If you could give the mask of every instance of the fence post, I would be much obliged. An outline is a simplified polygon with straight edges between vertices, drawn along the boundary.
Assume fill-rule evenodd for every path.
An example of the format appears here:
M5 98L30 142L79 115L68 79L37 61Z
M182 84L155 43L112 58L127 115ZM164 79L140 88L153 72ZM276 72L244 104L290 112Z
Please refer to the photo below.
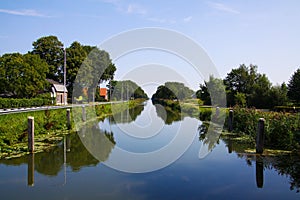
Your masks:
M28 151L31 153L35 152L34 151L34 117L29 116L28 119Z
M71 124L70 113L70 109L65 110L67 111L67 127L69 131L71 128Z
M85 122L86 120L86 112L84 104L82 107L82 121Z
M264 132L265 120L264 118L260 118L258 123L258 127L256 139L256 153L260 153L259 154L263 153L264 143Z
M231 110L229 111L228 126L228 130L229 132L233 131L233 114L234 114L233 110Z

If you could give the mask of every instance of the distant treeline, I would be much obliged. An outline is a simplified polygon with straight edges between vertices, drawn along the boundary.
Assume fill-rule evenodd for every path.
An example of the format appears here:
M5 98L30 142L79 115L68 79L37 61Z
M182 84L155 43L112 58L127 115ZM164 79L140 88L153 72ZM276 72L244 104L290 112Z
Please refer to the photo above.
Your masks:
M203 101L205 105L211 105L211 98L209 89L208 85L214 85L213 90L222 90L226 92L227 107L238 105L241 107L251 107L267 109L272 109L277 106L290 106L299 105L300 101L300 68L292 75L288 83L289 84L283 83L281 85L277 85L273 86L265 74L261 74L257 72L257 66L251 64L248 68L246 65L242 64L237 68L231 70L223 80L210 76L209 80L204 82L204 84L200 84L200 89L196 93L197 97Z

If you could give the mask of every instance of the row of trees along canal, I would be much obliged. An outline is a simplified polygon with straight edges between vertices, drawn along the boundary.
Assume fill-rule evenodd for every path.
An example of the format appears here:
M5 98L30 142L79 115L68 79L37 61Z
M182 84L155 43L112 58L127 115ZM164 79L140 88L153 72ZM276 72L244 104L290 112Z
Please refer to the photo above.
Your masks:
M0 93L1 97L30 98L37 97L42 93L49 90L49 84L45 79L51 79L60 83L63 83L64 45L56 36L47 36L40 38L33 42L33 49L26 54L14 53L3 54L0 58ZM258 73L256 65L249 66L241 65L237 68L231 70L223 80L211 76L209 80L200 85L200 89L196 93L197 97L202 100L204 104L211 105L211 100L207 86L211 84L217 89L225 86L228 106L238 105L242 107L271 108L277 106L298 105L300 102L300 68L292 76L288 83L273 86L265 74ZM113 80L116 67L112 62L108 53L93 46L83 45L76 41L66 48L65 47L67 60L66 61L67 68L66 79L66 84L70 97L72 93L76 76L79 69L86 58L92 52L101 59L103 66L100 70L105 68L100 78L94 77L99 79L99 83L106 81L111 81L108 85L110 95L115 86L119 84ZM191 90L179 90L180 85L175 85L173 89L167 85L165 86L173 91L179 91L175 95L179 100L183 98L186 92L191 94ZM90 79L95 74L95 70L92 64L86 75L86 79ZM137 87L138 91L133 96L145 97L146 96L140 87ZM158 88L160 93L165 97L169 95L168 91L164 91L164 88ZM123 83L127 85L132 83Z
M211 105L211 98L210 93L218 94L222 95L226 90L227 106L230 107L237 105L241 107L253 107L263 109L272 109L279 106L297 106L300 102L300 68L292 75L288 83L289 84L283 83L280 85L273 86L265 74L258 73L257 66L251 65L248 67L243 64L237 68L230 71L224 79L217 78L210 76L208 81L205 81L204 84L200 84L200 89L196 93L196 97L200 100L200 104ZM158 87L156 92L152 97L152 99L156 99L183 100L192 97L194 92L181 83L173 82L166 82L165 84ZM215 91L209 91L208 88L210 88Z
M47 37L42 37L33 42L33 49L26 54L14 53L8 53L0 56L0 93L1 97L22 98L36 98L34 97L50 98L50 86L47 78L63 84L64 64L64 51L66 51L66 85L68 92L68 96L71 97L76 77L79 69L85 60L91 52L100 59L101 66L96 66L85 61L85 69L90 69L85 72L85 78L90 80L99 84L106 81L111 81L113 84L108 84L110 91L117 85L117 81L113 81L114 75L117 68L110 58L109 54L105 51L101 50L94 46L83 45L76 41L72 43L69 47L65 48L62 42L55 36L45 36ZM147 97L143 90L139 87L127 81L121 84L129 87L126 88L136 88L137 92L130 91L133 97ZM102 77L95 77L95 69ZM93 78L98 78L96 82ZM96 93L96 98L100 95ZM112 93L112 90L107 93Z
M253 107L263 109L272 109L276 107L281 108L278 106L299 106L300 102L300 68L292 74L288 84L284 83L277 85L273 86L266 75L257 72L258 67L254 65L247 66L243 64L237 68L231 70L223 80L215 77L211 76L208 81L205 81L204 84L200 84L200 90L196 91L196 96L203 101L204 104L209 105L211 104L211 98L209 93L208 88L214 88L213 94L217 94L218 89L219 91L226 90L227 102L227 106L229 107L237 105L241 107Z
M263 117L266 121L265 140L266 146L273 148L293 150L300 150L300 115L294 112L299 111L299 107L295 107L300 104L300 68L295 72L289 81L287 86L284 82L282 85L272 86L266 75L257 72L257 67L253 65L248 66L242 65L240 67L231 71L224 80L211 76L204 84L200 84L200 90L196 91L196 95L199 99L200 104L211 105L211 101L210 92L219 98L226 92L228 106L232 106L234 112L233 129L234 133L250 135L254 142L256 137L258 120ZM205 106L198 108L198 115L194 115L194 109L186 108L187 105L192 106L187 99L192 98L193 91L188 88L181 83L172 82L168 82L158 87L156 92L152 97L153 102L161 104L166 107L167 112L171 109L179 111L182 114L188 114L193 113L193 116L199 116L204 125L210 121L215 109ZM266 109L281 108L286 110L289 109L294 113L276 112L266 112L252 108ZM227 126L228 119L225 121L225 127ZM225 116L228 117L228 109ZM180 115L176 118L180 119Z

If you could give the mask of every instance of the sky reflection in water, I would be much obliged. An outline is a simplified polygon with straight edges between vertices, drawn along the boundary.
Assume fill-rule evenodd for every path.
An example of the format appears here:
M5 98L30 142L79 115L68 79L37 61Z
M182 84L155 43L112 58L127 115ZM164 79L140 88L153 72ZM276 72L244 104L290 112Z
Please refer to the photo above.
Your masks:
M100 163L108 159L115 146L134 152L145 152L154 151L168 144L173 138L181 123L191 118L184 118L182 122L175 118L173 122L163 126L160 133L148 138L137 138L123 132L125 126L130 127L134 121L141 126L148 126L142 121L151 118L157 125L165 122L153 111L149 117L149 110L155 108L149 101L146 106L128 112L132 119L123 121L124 117L108 118L93 127L101 133L105 138L104 132L110 133L117 144L106 146L107 150L103 151L100 162L92 156L82 143L79 136L75 134L66 137L64 142L49 152L35 154L34 158L27 156L10 160L0 160L0 189L1 199L114 199L230 199L261 199L265 198L284 199L299 199L300 195L297 191L297 187L293 188L293 184L299 186L299 179L300 163L299 159L288 156L278 157L266 157L258 158L234 151L241 148L238 143L230 143L228 139L220 139L211 153L203 159L198 158L199 151L201 144L198 133L189 149L174 163L160 170L148 173L135 174L120 172L109 168ZM29 181L32 181L34 186L28 186ZM229 153L229 146L233 153Z

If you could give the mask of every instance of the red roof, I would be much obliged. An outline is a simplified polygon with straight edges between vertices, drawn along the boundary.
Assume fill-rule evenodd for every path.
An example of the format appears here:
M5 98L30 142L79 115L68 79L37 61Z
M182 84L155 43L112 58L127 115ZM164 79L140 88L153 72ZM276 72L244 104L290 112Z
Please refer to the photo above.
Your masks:
M100 88L100 96L106 96L107 92L107 89L105 88Z

